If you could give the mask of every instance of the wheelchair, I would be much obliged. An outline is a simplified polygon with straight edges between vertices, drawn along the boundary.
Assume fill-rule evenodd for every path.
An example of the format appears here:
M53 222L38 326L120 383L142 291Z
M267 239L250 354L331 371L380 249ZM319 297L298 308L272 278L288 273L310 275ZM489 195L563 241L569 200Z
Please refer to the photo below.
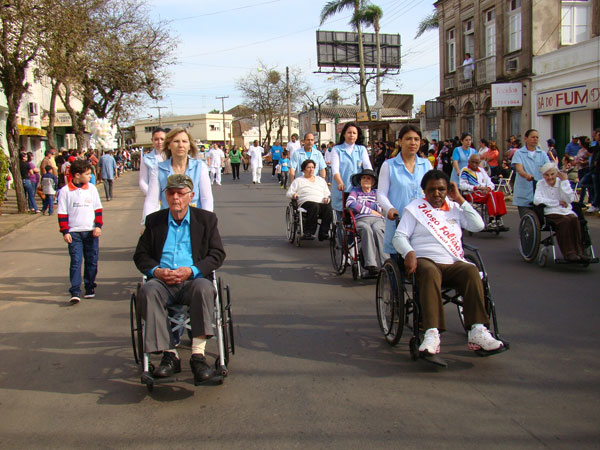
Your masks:
M234 339L230 289L229 285L224 286L221 278L217 279L213 273L213 284L217 292L214 302L214 326L216 330L217 350L218 356L215 362L215 369L214 374L210 381L216 384L222 384L228 375L228 366L230 355L235 354L235 344ZM144 336L145 324L137 300L139 289L146 280L144 276L142 281L137 284L136 291L131 295L130 304L130 324L133 353L136 364L142 366L141 383L146 385L148 392L152 392L155 385L176 382L177 377L161 378L154 378L153 374L155 367L150 361L150 353L144 352ZM177 305L173 307L168 306L171 331L176 337L187 331L191 341L191 328L188 307L184 305Z
M286 208L285 216L286 226L286 236L288 241L298 247L300 247L303 240L307 240L304 237L304 227L306 210L300 206L298 204L296 199L292 199ZM321 227L321 222L318 218L318 227Z
M497 236L501 233L510 231L510 228L503 224L499 228L498 226L492 227L488 226L489 222L489 215L487 205L484 203L477 203L473 201L471 196L466 195L471 193L465 191L461 191L461 194L478 213L481 217L484 222L485 228L479 232L489 233L493 233ZM473 235L473 232L468 231L470 237Z
M347 267L351 266L352 276L354 280L364 277L363 273L364 261L360 245L361 239L357 231L356 222L354 214L349 208L343 208L342 213L341 220L337 220L334 226L330 243L330 251L331 261L335 272L339 275L343 275ZM343 192L343 197L344 205L348 194Z
M587 221L584 217L581 207L578 203L572 203L573 210L577 214L580 223L583 251L590 261L580 262L569 261L558 257L555 244L555 235L554 224L544 216L544 205L535 205L521 217L519 225L519 250L522 257L526 262L531 262L537 259L538 265L542 267L546 266L550 255L555 264L575 264L586 267L590 264L598 263L599 259L594 252L588 227ZM544 238L543 233L547 233Z
M396 346L400 340L405 326L411 330L412 334L409 341L409 349L411 358L414 362L420 357L438 366L447 367L447 363L438 355L425 356L419 354L419 347L421 343L421 310L415 274L407 275L404 266L404 261L398 254L387 260L379 273L376 286L376 310L380 328L387 343L392 346ZM485 309L490 319L490 331L495 338L503 342L504 346L494 352L487 352L482 349L475 352L481 356L486 356L504 351L509 348L509 343L500 338L495 308L486 271L478 249L468 244L463 244L466 260L474 264L478 268L483 285ZM442 300L444 305L451 304L455 306L464 331L468 332L464 321L462 296L453 288L442 286Z

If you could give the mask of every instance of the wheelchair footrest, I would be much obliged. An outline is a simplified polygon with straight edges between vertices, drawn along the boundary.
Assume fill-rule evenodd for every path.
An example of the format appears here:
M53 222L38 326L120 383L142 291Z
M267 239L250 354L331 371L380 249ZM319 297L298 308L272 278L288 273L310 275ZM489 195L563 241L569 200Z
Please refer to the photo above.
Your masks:
M558 258L553 262L556 264L572 264L585 265L598 263L600 261L598 257L594 258L590 258L589 260L585 261L570 261L565 259L559 258Z
M141 377L141 384L152 385L161 384L174 383L180 380L175 376L171 377L165 377L157 378L153 377L152 372L144 372Z
M204 381L199 382L195 381L194 380L194 385L197 386L202 386L219 385L224 383L224 379L225 377L219 372L215 371L212 377Z
M485 357L501 353L506 351L510 349L510 345L508 342L502 341L504 345L498 349L496 350L488 351L482 350L484 349L476 350L475 352L478 356Z
M448 364L445 359L444 359L438 354L432 355L426 352L420 352L419 357L428 362L437 366L444 367L444 368L448 367Z

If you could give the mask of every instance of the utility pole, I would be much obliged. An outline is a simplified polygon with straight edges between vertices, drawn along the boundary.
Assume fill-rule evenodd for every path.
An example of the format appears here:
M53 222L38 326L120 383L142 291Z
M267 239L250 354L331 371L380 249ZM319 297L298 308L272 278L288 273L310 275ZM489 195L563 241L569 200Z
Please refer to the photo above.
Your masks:
M225 119L224 100L225 99L229 97L227 96L223 96L221 97L216 97L216 99L221 99L222 101L222 110L223 126L224 144L223 146L225 151L226 145L226 134Z
M289 75L289 67L286 66L286 85L287 107L287 114L288 142L292 141L291 140L291 107L290 102L291 104L290 98L291 92L290 94Z
M161 118L161 109L167 109L167 107L163 106L154 106L153 109L157 109L158 111L158 116L159 122L158 126L161 127L162 127Z

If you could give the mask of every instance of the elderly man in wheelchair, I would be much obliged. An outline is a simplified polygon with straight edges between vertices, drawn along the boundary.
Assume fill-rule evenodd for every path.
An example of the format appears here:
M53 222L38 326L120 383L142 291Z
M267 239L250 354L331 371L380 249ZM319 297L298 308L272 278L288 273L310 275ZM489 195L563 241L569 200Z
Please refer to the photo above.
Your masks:
M440 332L445 330L445 322L442 297L442 285L455 288L463 297L464 326L468 330L468 349L493 353L501 350L505 343L493 337L489 330L489 318L485 305L483 286L477 266L465 260L461 240L463 228L475 232L483 229L484 224L480 216L462 196L455 183L451 183L447 175L443 172L436 170L429 170L422 179L421 186L425 194L425 199L416 199L405 208L393 239L394 247L404 259L405 270L408 275L415 274L422 317L422 325L425 330L424 338L418 350L421 355L425 357L438 354L440 350Z
M463 168L460 174L460 189L464 194L465 200L481 206L482 218L488 217L488 223L485 230L498 232L503 231L508 231L508 228L504 226L502 218L507 212L503 193L495 190L495 186L485 170L480 167L480 156L477 154L473 154L469 158L467 167Z
M190 363L195 383L199 384L209 380L214 375L204 356L207 339L214 334L213 326L214 306L216 291L212 281L208 278L225 260L225 253L217 227L217 219L214 213L189 206L193 198L194 186L191 178L182 174L175 174L168 177L165 191L169 208L154 213L146 217L146 227L138 243L134 256L136 267L150 280L142 285L136 298L145 323L144 338L144 351L150 353L163 352L161 363L153 372L155 378L171 377L181 371L181 365L168 320L168 306L174 304L187 305L189 309L192 337L192 352Z

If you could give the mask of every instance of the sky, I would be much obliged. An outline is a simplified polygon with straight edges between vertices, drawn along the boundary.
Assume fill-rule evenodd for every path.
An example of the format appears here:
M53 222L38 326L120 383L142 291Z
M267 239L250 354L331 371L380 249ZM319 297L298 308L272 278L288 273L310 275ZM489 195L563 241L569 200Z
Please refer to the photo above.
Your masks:
M284 71L286 66L300 69L306 82L318 96L338 87L348 103L354 103L358 90L325 74L317 74L316 30L352 31L349 22L351 11L343 11L319 26L320 11L327 0L233 0L222 2L207 0L149 0L150 15L154 20L164 22L171 33L179 42L175 56L176 64L169 67L170 78L164 92L164 99L156 103L149 103L139 118L158 117L156 106L165 107L161 112L182 115L206 113L213 109L221 110L221 100L215 97L228 96L225 100L225 111L243 102L243 97L236 87L236 81L256 71L260 60L267 66ZM390 89L393 93L414 94L415 107L439 95L439 76L438 35L436 31L427 32L418 39L414 39L418 22L434 10L432 0L374 0L382 8L381 33L401 34L401 72L382 83L382 89ZM371 92L368 103L373 104L376 96Z

